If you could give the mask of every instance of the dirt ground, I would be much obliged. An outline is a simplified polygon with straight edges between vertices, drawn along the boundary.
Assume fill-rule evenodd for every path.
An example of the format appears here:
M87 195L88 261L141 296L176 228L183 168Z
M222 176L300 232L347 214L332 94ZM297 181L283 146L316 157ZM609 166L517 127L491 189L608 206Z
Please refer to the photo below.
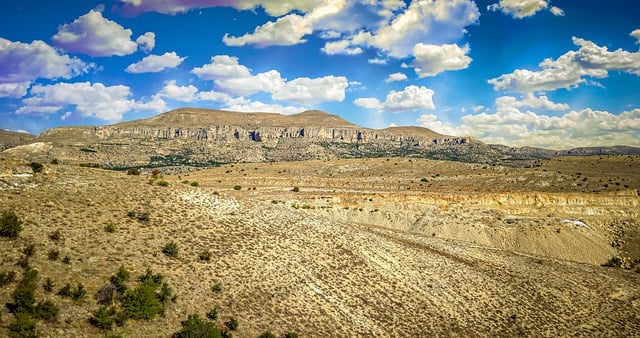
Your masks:
M13 209L24 221L24 229L17 240L0 239L0 272L14 270L24 248L35 243L36 252L30 264L58 286L83 283L89 296L79 303L37 290L36 299L50 299L62 309L56 323L37 322L38 334L43 337L89 337L106 335L86 321L98 306L93 296L123 264L136 277L149 268L163 275L178 297L162 317L148 321L131 321L109 333L131 337L169 337L191 313L204 314L218 306L221 320L234 316L241 322L235 337L254 337L268 329L277 334L294 331L304 337L353 337L376 336L419 337L479 337L634 336L640 328L640 274L632 270L601 267L612 256L623 256L625 265L631 268L638 253L639 157L578 157L541 161L529 169L401 158L271 163L247 163L154 178L147 171L136 177L122 172L47 163L42 173L31 174L23 161L0 158L0 209ZM12 316L4 306L0 312L0 335L5 335ZM171 240L180 248L178 258L167 257L160 250ZM47 253L53 249L70 258L70 264L48 260ZM15 283L0 288L0 302L9 303ZM201 261L198 254L207 251L213 256L210 262ZM148 221L129 217L130 212L149 215ZM103 230L109 222L116 228L112 234ZM55 230L61 234L59 241L49 238Z

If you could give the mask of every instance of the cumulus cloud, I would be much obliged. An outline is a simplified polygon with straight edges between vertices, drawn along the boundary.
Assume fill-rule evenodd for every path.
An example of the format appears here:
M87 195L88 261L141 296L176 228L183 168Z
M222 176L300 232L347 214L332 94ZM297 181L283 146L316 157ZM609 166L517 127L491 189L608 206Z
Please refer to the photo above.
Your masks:
M253 101L247 100L243 102L232 103L223 108L230 111L246 112L272 112L289 115L294 114L300 113L304 111L308 110L308 108L301 106L285 106L277 104L272 104L266 103L259 101Z
M79 59L64 54L42 41L38 40L29 43L13 42L6 39L0 38L0 97L11 97L16 98L24 96L31 83L39 78L50 79L69 79L87 72L94 66L94 65L85 63Z
M168 52L162 55L150 55L144 58L140 61L136 63L129 65L125 70L126 72L131 73L153 73L162 71L169 68L174 68L181 64L187 57L180 57L174 52Z
M632 36L636 38L637 40L638 38L638 43L640 43L640 29L637 29L633 31L629 34Z
M250 69L240 64L238 58L225 55L219 55L211 58L211 63L193 69L192 72L202 79L213 80L216 85L222 92L236 96L246 96L261 92L271 93L273 100L286 101L301 104L315 104L327 101L343 101L345 96L345 91L349 84L346 77L340 76L327 76L319 78L299 78L288 81L282 78L280 73L275 70L271 70L253 75Z
M386 65L388 61L387 59L381 58L372 58L374 59L369 59L368 62L369 64Z
M497 78L488 80L488 83L493 84L495 90L501 90L521 92L546 91L561 88L572 88L588 81L584 77L607 78L609 70L624 71L640 76L640 52L631 52L620 49L609 51L607 47L599 46L592 42L579 38L573 37L573 43L581 48L577 51L569 51L555 60L551 59L546 59L539 64L542 69L538 71L533 71L525 69L518 69L509 74L504 74Z
M351 40L353 44L378 48L386 52L391 56L399 58L409 56L412 52L415 45L419 43L457 41L465 32L465 27L476 22L479 18L479 12L475 2L468 0L437 0L433 1L413 1L405 11L393 17L390 21L383 24L375 31L367 31L363 30L354 35Z
M390 82L402 81L407 80L408 77L403 73L397 72L395 73L389 74L389 75L385 80L385 82L389 83Z
M119 24L103 17L101 12L92 10L88 13L77 18L72 23L59 26L58 31L52 38L55 45L69 51L86 54L92 56L110 56L114 55L121 56L132 54L138 49L138 42L143 50L150 50L151 45L155 45L155 35L146 33L136 41L131 41L132 29L126 29Z
M303 43L307 41L304 36L312 33L313 28L309 21L302 16L295 14L291 14L284 17L280 18L274 22L268 22L261 26L257 27L253 33L248 33L239 37L235 37L225 34L222 41L229 46L235 46L254 45L258 47L277 46L288 46Z
M148 53L155 48L155 33L151 32L146 32L146 33L140 36L136 39L136 44L138 45L138 49L146 53Z
M455 44L434 45L418 43L414 46L413 53L415 58L410 65L415 68L415 71L420 78L436 75L445 71L464 69L468 67L472 60L469 56L465 55L469 52L469 47L465 46L462 48Z
M488 6L487 9L493 11L501 11L505 14L513 16L515 18L521 19L527 17L533 16L539 11L546 9L549 6L548 1L544 0L500 0L499 3L495 3Z
M198 88L192 85L184 86L177 86L175 80L169 80L166 84L156 95L157 97L162 98L166 98L175 100L179 101L188 102L193 101L196 97L196 93L198 92Z
M293 1L271 0L228 0L222 1L200 0L165 0L161 1L153 0L117 0L121 3L116 9L121 13L127 16L135 16L149 12L155 12L170 15L174 15L187 12L194 9L217 7L232 7L241 10L248 10L253 9L259 6L263 8L268 15L275 16L280 16L295 10L304 12L308 12L322 3L322 0L303 0Z
M376 109L380 111L385 111L395 113L406 111L424 109L436 109L433 100L434 91L428 88L421 86L410 85L399 91L390 91L384 102L380 103L380 101L375 98L359 98L354 101L354 104L369 109Z
M354 99L354 104L369 109L375 109L379 110L383 107L381 103L378 99L374 98L359 98L355 100Z
M324 47L320 50L328 55L342 54L349 55L353 55L360 54L364 51L359 47L350 47L349 41L344 40L334 41L326 42Z
M30 91L30 97L23 99L23 106L16 111L17 114L40 114L53 113L74 106L76 111L85 117L95 117L99 119L111 121L121 120L124 114L134 109L161 111L165 108L163 102L157 100L145 103L137 102L129 98L132 94L128 86L120 85L106 86L101 83L80 82L78 83L59 83L51 85L34 85Z

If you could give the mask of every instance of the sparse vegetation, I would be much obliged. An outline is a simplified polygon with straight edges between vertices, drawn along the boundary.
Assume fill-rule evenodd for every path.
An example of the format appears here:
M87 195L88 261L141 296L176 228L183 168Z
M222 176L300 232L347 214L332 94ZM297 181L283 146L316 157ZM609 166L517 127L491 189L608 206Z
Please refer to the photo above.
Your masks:
M59 229L56 229L55 231L50 234L49 233L49 238L53 241L60 241L62 237L62 235Z
M104 227L104 231L108 233L114 233L116 230L115 224L112 222L108 222Z
M623 261L620 257L616 256L614 256L608 261L601 266L605 266L603 267L621 268L623 265Z
M52 292L54 288L54 284L53 280L49 277L48 276L45 280L45 281L42 286L44 291L48 293Z
M225 325L229 330L234 331L238 329L239 323L235 317L231 317L229 320L224 322Z
M204 251L199 254L199 258L202 262L203 261L209 262L211 260L212 256L211 252L209 251Z
M198 187L199 185L200 184L196 181L194 181L189 184L193 187Z
M299 192L300 190L300 188L296 186L297 187L295 187L291 190L294 192Z
M156 183L160 186L165 186L163 187L169 186L169 182L168 182L164 180L161 180Z
M190 338L195 337L220 338L225 337L221 331L215 323L201 319L198 314L193 314L188 316L188 320L181 322L182 326L181 330L173 334L171 338Z
M235 185L233 188L233 189L238 191L242 189L242 186L240 185Z
M19 234L23 229L22 222L17 215L13 210L4 210L0 219L0 236L10 238L8 239L13 239L17 238Z
M54 261L58 260L59 256L59 251L55 249L51 249L48 253L47 256L50 261Z
M140 175L140 170L136 168L129 168L127 171L127 175Z
M173 241L169 241L171 242L166 243L162 250L162 251L166 256L174 258L178 257L178 248L177 244Z
M0 273L0 287L2 287L11 283L15 281L16 276L16 272L14 271L7 271L9 272L4 272Z

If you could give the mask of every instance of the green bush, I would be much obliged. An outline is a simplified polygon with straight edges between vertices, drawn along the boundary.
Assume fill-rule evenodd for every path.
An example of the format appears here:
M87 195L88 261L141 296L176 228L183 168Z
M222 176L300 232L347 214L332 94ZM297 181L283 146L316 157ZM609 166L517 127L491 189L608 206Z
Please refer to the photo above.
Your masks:
M173 241L166 243L162 250L162 252L166 255L170 257L176 258L178 255L178 248L177 244Z
M0 273L0 287L2 287L15 281L16 273L15 271L11 271L7 272L4 272Z
M222 333L215 323L207 321L202 319L196 314L189 315L188 320L181 322L182 326L181 330L173 334L171 338L190 338L195 337L218 338L222 338L223 334Z
M7 238L13 239L17 238L19 233L23 230L22 222L13 210L4 210L0 219L0 236L5 237L9 237Z
M269 331L266 331L262 333L256 338L277 338L276 335Z
M129 168L127 171L127 175L140 175L140 170L136 168Z
M73 293L70 283L68 283L58 290L57 295L62 297L66 297L68 298L72 297Z
M193 182L191 182L190 185L194 187L198 187L199 185L199 183L195 181Z
M59 257L59 251L54 249L51 249L48 253L47 255L49 260L52 261L56 261Z
M40 319L47 321L52 322L56 321L59 310L57 306L51 301L47 300L38 304L35 309L34 317Z
M62 263L65 264L71 264L71 260L69 256L65 255L66 256L62 259Z
M115 308L111 307L102 306L90 317L89 321L92 325L100 329L105 330L111 330L114 322L114 317L116 313Z
M34 256L36 251L36 247L35 244L29 244L23 251L23 253L25 256L29 258Z
M48 276L42 286L44 291L48 293L52 292L54 288L54 284L53 280L49 277Z
M170 300L172 299L172 290L168 284L166 283L162 283L162 285L158 294L158 299L159 299L161 303L165 304Z
M239 323L235 317L231 317L229 320L224 323L227 328L232 331L234 331L238 329Z
M13 321L9 325L9 337L14 338L33 338L37 337L35 330L35 322L37 321L28 314L24 313L17 313Z
M84 299L86 296L86 291L84 287L81 283L78 283L76 290L73 291L72 295L72 299L76 301L80 301Z
M218 316L219 310L218 308L213 308L206 314L207 318L214 321L217 320Z
M157 184L160 186L165 186L163 187L169 186L169 182L162 180L160 182L159 180Z
M59 160L56 158L52 158L54 159L51 159L50 163L54 165L58 165L59 164Z
M235 190L241 190L242 188L242 186L238 185L236 185L232 188Z
M287 332L282 335L282 338L298 338L298 334L294 332Z
M12 312L18 314L18 313L33 314L35 309L35 288L29 285L26 285L21 282L16 288L12 294L12 303L7 304L7 308Z
M118 271L115 276L118 280L118 281L123 282L127 281L129 278L130 273L126 269L124 266L125 265L121 265L118 270Z
M115 224L112 222L108 222L104 227L104 231L108 233L114 233L116 230Z
M299 192L300 191L299 186L298 188L297 186L293 188L292 191L295 192Z
M621 268L623 264L623 260L619 257L615 256L616 257L613 257L607 262L602 265L602 266L606 267Z
M149 320L163 313L163 308L161 303L156 294L154 285L143 283L134 289L127 291L122 300L122 306L128 318L135 319L133 320L142 319Z

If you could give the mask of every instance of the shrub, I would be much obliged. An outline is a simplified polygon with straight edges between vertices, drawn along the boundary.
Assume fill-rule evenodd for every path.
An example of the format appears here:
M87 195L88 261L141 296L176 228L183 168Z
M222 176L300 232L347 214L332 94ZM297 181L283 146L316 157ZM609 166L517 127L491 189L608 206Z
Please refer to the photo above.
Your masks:
M36 250L36 248L34 244L29 244L23 251L23 253L25 256L30 258L31 257L35 254Z
M118 281L123 282L128 280L130 274L123 265L121 265L118 270L118 271L115 276L118 280Z
M218 293L222 291L222 284L219 282L215 282L211 289L214 293Z
M140 175L140 170L136 168L129 168L127 171L127 175Z
M59 257L59 251L54 249L51 249L48 253L48 259L52 261L56 261Z
M35 313L34 314L36 318L52 322L56 321L59 310L57 306L51 301L47 300L38 304L35 309Z
M16 272L14 271L10 271L8 272L4 272L0 273L0 287L4 286L13 282L14 280L15 282Z
M602 266L606 267L621 268L623 264L623 260L620 257L614 256L607 262L602 265Z
M169 182L162 180L160 182L159 180L157 184L160 186L164 186L165 187L169 185Z
M128 318L134 319L152 319L163 312L162 304L156 295L155 286L147 283L143 283L134 289L127 291L123 298L122 303L123 308Z
M56 158L52 158L54 159L51 159L50 163L54 165L58 165L59 164L59 160Z
M172 290L168 284L166 283L162 283L162 285L158 294L158 299L159 299L161 303L165 304L170 300L172 299Z
M166 256L176 258L178 255L178 248L176 243L172 241L167 243L166 243L162 250L162 251Z
M43 168L43 165L40 163L36 162L32 162L31 161L30 166L35 174L36 173L42 172Z
M79 283L75 291L73 291L72 295L72 299L76 301L80 301L84 299L86 296L86 291L84 287L81 283Z
M44 291L48 293L53 291L54 285L54 284L53 280L49 277L48 276L42 286Z
M25 270L26 270L30 269L29 258L30 257L25 256L21 256L16 264L18 266L19 266Z
M112 222L108 222L104 227L104 231L108 233L114 233L116 230L115 224Z
M181 322L182 326L181 330L173 334L171 338L187 338L196 337L219 338L223 337L222 333L215 323L207 321L202 319L197 314L193 314L188 316L188 320Z
M277 338L276 335L269 331L266 331L257 336L259 337L257 338Z
M73 293L70 283L68 283L58 290L57 295L63 297L68 297L68 298L72 297Z
M35 319L28 314L24 313L17 313L13 322L10 323L8 328L9 330L9 337L19 337L23 338L30 337L36 337L35 326Z
M295 192L299 192L300 191L299 186L298 188L297 186L293 188L292 191Z
M35 307L35 288L30 285L26 285L21 282L14 291L11 296L13 301L12 303L7 304L8 309L12 312L16 314L21 313L30 314L34 313Z
M421 178L421 180L419 181L424 182L428 182L428 179L426 178Z
M282 335L282 338L298 338L298 334L295 332L287 332Z
M53 233L49 234L49 238L53 241L59 241L62 237L60 230L55 230Z
M232 331L236 330L238 328L239 324L236 318L235 317L231 317L229 320L224 323L227 328Z
M19 233L23 230L22 222L13 210L4 210L0 219L0 236L5 237L9 237L7 238L13 239L17 238Z
M241 190L242 188L240 185L236 185L232 188L235 190Z
M191 182L190 185L194 187L198 187L199 183L195 181L193 182Z
M102 306L90 317L89 321L92 325L100 329L105 330L111 330L114 322L114 317L116 313L115 308L111 307Z
M207 261L207 262L211 260L212 255L210 251L204 251L199 254L199 259L202 261Z
M214 321L217 320L218 316L219 310L218 308L213 308L206 314L207 318Z
M66 265L71 264L71 260L69 256L65 255L66 256L62 259L62 263L66 264L68 264Z

